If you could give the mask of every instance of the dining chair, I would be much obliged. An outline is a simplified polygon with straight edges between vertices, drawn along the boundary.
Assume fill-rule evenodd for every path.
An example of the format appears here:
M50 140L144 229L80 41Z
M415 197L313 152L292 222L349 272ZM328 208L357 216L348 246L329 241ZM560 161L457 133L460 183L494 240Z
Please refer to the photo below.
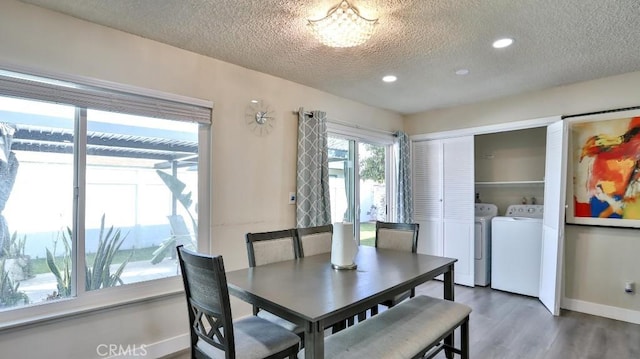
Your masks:
M376 221L375 244L376 248L396 250L405 251L415 253L417 252L417 248L419 229L419 223L400 223ZM380 304L390 308L404 300L415 296L415 288L412 288L411 290L400 294L390 299L386 300ZM371 315L377 314L378 310L377 305L371 309Z
M299 243L299 257L311 256L326 253L330 253L332 247L333 225L331 224L304 228L297 228L296 230Z
M300 257L300 246L297 236L296 229L288 229L275 231L248 233L246 235L246 242L249 266L254 267L282 261L291 260ZM304 328L288 321L256 306L253 306L253 314L283 327L288 330L295 333L301 338L303 338Z
M300 342L299 337L293 333L264 319L254 316L233 321L223 259L220 255L216 256L204 255L190 251L179 245L177 250L187 303L190 332L191 358L223 358L227 359L244 358L297 358Z

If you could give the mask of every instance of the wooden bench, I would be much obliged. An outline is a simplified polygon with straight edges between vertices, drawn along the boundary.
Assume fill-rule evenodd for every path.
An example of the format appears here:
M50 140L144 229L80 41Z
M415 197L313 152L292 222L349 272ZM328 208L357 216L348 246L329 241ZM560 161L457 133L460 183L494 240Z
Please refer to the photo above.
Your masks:
M432 358L443 349L452 352L448 357L453 357L452 353L460 354L462 359L469 359L469 315L472 309L465 304L424 296L416 296L364 321L325 338L325 358L370 358L400 359L409 358ZM459 327L461 328L461 345L459 349L446 344L444 339ZM299 358L304 358L304 352L299 352Z

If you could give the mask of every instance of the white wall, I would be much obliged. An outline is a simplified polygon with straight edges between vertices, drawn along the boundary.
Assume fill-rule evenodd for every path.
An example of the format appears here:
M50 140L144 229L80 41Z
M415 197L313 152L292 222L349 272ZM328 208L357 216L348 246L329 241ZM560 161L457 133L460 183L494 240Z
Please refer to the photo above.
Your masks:
M295 207L287 204L288 192L295 190L297 118L292 111L302 106L306 109L326 111L330 120L355 122L360 126L390 131L402 129L403 122L400 115L360 104L291 82L63 15L12 0L1 0L0 5L0 64L25 67L44 71L98 79L214 101L214 110L212 144L212 198L211 241L212 251L224 255L227 270L247 267L247 260L244 236L246 232L289 228L295 226ZM102 343L137 343L154 344L180 336L187 333L187 317L182 297L174 297L78 317L0 333L0 356L10 358L96 358L96 345ZM254 97L266 100L277 112L276 127L268 136L258 137L251 132L245 123L245 107ZM250 314L248 305L233 301L234 316Z
M640 284L640 267L637 256L640 252L640 230L570 226L566 226L564 292L563 307L632 322L640 323L640 295L624 294L624 280L632 280ZM482 103L439 110L408 116L405 120L405 131L413 135L532 119L558 115L567 115L636 106L640 105L640 71L626 74L499 99Z
M561 115L566 115L636 106L640 105L637 88L640 81L640 71L634 72L566 86L562 86L484 102L406 116L405 121L405 132L413 135L489 125Z

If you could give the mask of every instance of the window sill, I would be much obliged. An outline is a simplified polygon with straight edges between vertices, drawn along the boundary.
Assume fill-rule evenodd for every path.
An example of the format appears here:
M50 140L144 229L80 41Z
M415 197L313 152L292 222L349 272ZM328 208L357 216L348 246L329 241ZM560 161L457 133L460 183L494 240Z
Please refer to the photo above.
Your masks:
M57 300L53 302L43 302L15 309L10 309L0 312L0 333L47 322L64 319L69 319L99 312L105 310L137 303L179 295L183 295L183 286L181 277L166 278L131 284L125 286L108 288L84 293L79 297Z

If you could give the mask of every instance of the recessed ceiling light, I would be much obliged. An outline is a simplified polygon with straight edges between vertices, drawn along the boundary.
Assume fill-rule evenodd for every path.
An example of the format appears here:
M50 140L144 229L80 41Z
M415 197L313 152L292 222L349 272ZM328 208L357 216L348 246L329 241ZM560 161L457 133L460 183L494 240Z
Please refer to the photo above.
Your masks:
M387 75L382 78L383 81L388 83L393 82L395 82L397 79L397 77L393 75Z
M254 104L257 104L259 101L260 100L252 99L250 102Z
M455 74L461 76L467 75L469 74L469 70L467 69L459 69L455 71Z
M509 46L515 41L511 38L504 38L494 41L492 46L495 48L504 48Z

